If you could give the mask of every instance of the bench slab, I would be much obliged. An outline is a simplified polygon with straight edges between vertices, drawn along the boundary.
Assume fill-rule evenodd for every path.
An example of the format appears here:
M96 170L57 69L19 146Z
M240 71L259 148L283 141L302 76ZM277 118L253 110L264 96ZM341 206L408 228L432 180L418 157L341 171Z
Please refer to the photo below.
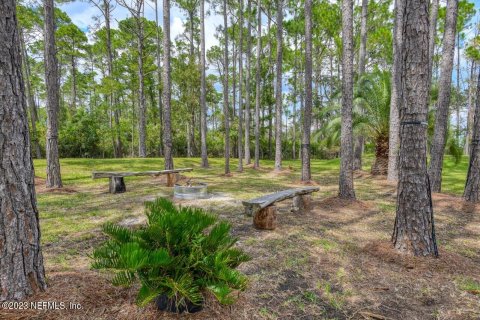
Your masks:
M269 206L277 202L282 201L287 199L309 194L314 192L319 191L319 187L304 187L302 188L289 189L278 192L271 194L266 195L250 200L242 201L243 206L244 204L246 214L250 216L255 214L256 212Z
M109 185L109 189L110 193L122 193L126 191L126 185L125 187L124 177L135 176L157 176L167 174L167 186L172 188L177 181L179 172L183 172L192 171L192 168L180 168L180 169L153 171L129 172L116 172L96 171L92 172L92 179L109 178L110 180Z
M157 176L165 174L177 173L184 172L192 171L194 169L192 168L182 168L181 169L167 170L155 171L151 171L129 172L116 172L100 171L96 171L92 172L92 178L94 179L105 178L109 178L113 176L116 177L142 176Z

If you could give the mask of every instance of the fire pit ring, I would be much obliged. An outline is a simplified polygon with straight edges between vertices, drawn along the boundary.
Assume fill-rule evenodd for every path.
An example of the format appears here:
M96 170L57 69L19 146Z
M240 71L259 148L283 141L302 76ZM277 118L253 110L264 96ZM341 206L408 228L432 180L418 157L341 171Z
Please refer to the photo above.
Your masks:
M190 200L199 199L203 199L208 197L207 190L207 184L205 183L195 183L197 184L191 186L175 184L174 187L174 197L180 199Z

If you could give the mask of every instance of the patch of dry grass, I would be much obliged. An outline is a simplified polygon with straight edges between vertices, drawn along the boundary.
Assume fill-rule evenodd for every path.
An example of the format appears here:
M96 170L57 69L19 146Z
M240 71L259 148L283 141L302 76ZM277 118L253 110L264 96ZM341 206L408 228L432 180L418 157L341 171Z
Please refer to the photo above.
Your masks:
M439 259L402 256L392 249L389 242L395 216L395 185L365 172L356 173L355 185L358 201L351 202L337 199L337 161L313 161L314 182L320 186L320 192L314 195L314 209L308 213L292 214L289 200L279 203L278 228L272 232L253 229L251 218L244 217L241 200L299 185L299 168L297 163L287 163L288 169L280 173L271 173L272 163L266 161L260 171L247 167L244 173L235 173L230 177L222 176L222 161L211 159L211 169L199 169L199 159L176 159L176 167L194 166L194 172L185 175L208 184L215 197L197 201L176 201L182 205L191 205L206 208L232 223L234 235L239 238L239 245L254 258L240 269L250 277L249 289L239 295L238 302L232 306L221 306L209 297L203 311L194 315L175 316L155 311L153 306L142 308L135 306L135 288L128 289L116 288L109 284L107 274L90 270L88 256L103 237L99 229L104 222L111 221L133 226L143 222L143 203L159 196L171 197L172 189L166 188L164 178L126 178L127 194L109 195L107 180L90 180L90 170L151 170L162 165L158 159L134 160L115 160L95 160L87 165L76 160L62 160L66 186L76 192L43 192L40 185L38 191L44 253L49 289L33 297L30 301L70 301L82 304L82 311L0 311L0 319L170 319L178 318L205 319L376 319L480 319L480 298L477 291L480 280L480 211L478 207L467 205L457 196L436 193L433 198L440 255Z

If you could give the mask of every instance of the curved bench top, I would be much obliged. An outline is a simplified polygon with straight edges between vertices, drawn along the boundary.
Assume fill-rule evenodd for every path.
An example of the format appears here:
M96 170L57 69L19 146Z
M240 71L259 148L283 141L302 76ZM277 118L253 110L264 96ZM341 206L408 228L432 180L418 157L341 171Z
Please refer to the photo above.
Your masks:
M155 171L151 171L129 172L116 172L100 171L96 171L92 172L92 177L93 179L104 178L117 177L140 176L157 176L163 174L177 173L182 172L191 171L194 169L192 168L180 168L179 169L167 170Z
M314 192L319 191L319 187L305 187L301 188L289 189L270 194L269 194L250 200L242 201L242 205L249 207L257 207L258 209L262 209L276 202L280 201L300 195L308 194Z

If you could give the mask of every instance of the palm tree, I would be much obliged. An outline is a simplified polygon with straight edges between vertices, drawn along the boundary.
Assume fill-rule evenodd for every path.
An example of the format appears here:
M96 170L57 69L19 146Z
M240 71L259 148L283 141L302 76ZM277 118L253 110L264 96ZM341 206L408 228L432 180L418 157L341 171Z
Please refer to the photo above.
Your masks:
M354 91L353 102L354 106L353 111L353 120L352 124L355 134L363 136L374 143L375 147L375 159L371 169L372 174L377 175L385 175L387 171L389 155L389 146L388 148L391 90L391 76L389 72L377 70L371 73L364 74L356 84ZM329 114L337 114L324 127L315 133L314 138L317 142L324 143L328 147L340 144L342 118L340 114L341 107L337 102L323 109L319 116L325 117Z
M375 159L370 172L375 175L386 175L388 170L389 146L389 127L390 111L391 89L391 76L389 72L377 70L370 74L365 74L360 80L354 94L354 103L355 107L354 114L354 126L360 134L367 136L374 141L375 147Z

